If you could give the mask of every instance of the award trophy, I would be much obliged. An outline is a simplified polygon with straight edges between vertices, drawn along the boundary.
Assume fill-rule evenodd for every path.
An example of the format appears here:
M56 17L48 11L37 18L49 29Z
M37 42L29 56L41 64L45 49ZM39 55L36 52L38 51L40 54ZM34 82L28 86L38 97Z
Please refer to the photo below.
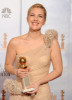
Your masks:
M27 88L30 84L29 75L28 75L24 78L22 78L23 88L22 93L31 92L29 91L34 91L34 88L31 88L27 89ZM24 69L26 69L27 68L26 63L26 58L24 57L19 57L19 64L20 64L19 68Z

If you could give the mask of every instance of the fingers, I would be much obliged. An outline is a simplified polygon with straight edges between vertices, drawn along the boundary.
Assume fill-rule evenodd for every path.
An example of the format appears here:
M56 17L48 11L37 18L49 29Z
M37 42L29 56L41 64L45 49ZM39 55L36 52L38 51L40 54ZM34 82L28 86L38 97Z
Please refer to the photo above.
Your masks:
M27 68L25 69L18 69L19 72L28 72L30 70Z
M24 73L20 73L17 75L21 78L23 78L27 76L29 74L27 73L22 72Z
M31 94L36 94L37 92L35 89L34 91L28 92L26 93Z
M29 86L28 88L27 86L27 89L34 88L34 90L30 92L26 92L29 94L33 94L37 93L37 89L33 86Z
M35 92L37 91L34 91L30 92L26 92L29 94L37 93Z
M21 78L23 78L27 76L28 74L28 69L18 69L17 73L17 77L18 76Z

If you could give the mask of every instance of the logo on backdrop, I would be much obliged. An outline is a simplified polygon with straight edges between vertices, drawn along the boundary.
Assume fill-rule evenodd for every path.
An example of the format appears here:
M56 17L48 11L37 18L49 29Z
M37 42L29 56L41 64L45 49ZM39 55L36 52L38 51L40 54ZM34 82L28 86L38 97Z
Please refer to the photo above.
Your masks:
M2 49L2 50L6 50L7 48L7 33L4 33L3 36L3 40L1 40L2 43L0 45Z
M3 42L2 49L5 50L6 50L7 46L7 34L5 32L3 35Z
M65 45L64 41L65 39L65 35L63 34L61 34L61 50L65 50L65 46L63 45Z
M11 9L7 8L3 8L1 14L2 12L2 18L12 18L10 17L12 12L11 13Z
M1 54L1 55L6 51L7 47L7 33L4 33L3 36L3 42L2 40L3 43L1 45L1 51L2 49ZM3 58L2 61L0 59L0 76L10 76L10 74L9 73L5 71ZM4 52L2 52L2 51L3 51Z

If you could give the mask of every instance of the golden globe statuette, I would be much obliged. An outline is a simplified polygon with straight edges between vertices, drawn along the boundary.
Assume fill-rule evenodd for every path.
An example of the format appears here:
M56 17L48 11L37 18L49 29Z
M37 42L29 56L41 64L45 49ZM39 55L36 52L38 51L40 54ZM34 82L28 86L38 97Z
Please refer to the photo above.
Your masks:
M22 92L24 93L32 91L34 91L34 88L31 88L27 89L27 88L30 84L29 75L28 75L24 78L22 78L23 88ZM20 65L19 68L24 69L26 69L27 68L26 63L26 58L24 57L19 57L19 61Z

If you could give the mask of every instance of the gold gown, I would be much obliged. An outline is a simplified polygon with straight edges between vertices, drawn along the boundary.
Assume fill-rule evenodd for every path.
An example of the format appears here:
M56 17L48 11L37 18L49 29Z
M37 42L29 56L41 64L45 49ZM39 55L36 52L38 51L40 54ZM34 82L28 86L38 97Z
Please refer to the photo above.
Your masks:
M38 47L29 51L26 52L22 54L17 55L16 58L16 65L18 68L19 64L19 57L26 57L27 61L27 65L30 69L29 74L30 82L32 83L40 79L49 73L50 63L51 63L50 56L50 47L53 39L56 38L57 38L57 32L54 30L49 30L47 31L46 31L44 40L44 44L42 44ZM48 83L44 83L46 84L40 85L38 92L34 95L27 95L23 94L25 95L17 94L12 94L10 95L10 99L8 100L51 100L51 95L50 88ZM16 82L17 82L19 87L22 89L22 82L20 78L18 77L17 76Z

